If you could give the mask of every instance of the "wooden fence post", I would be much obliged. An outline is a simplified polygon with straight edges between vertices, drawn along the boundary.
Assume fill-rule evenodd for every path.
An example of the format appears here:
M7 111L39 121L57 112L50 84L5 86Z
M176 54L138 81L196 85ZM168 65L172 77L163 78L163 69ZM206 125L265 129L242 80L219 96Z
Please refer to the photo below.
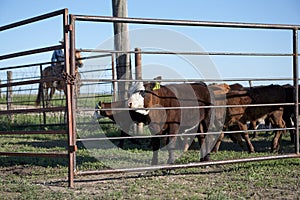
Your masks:
M138 80L142 80L142 68L141 53L141 49L139 48L135 48L135 79ZM143 123L138 123L137 128L137 133L139 134L143 134Z
M12 71L7 71L7 87L6 96L7 108L8 112L9 110L13 110L12 109L13 94L12 85L11 87L12 79ZM13 123L14 118L12 114L8 114L8 119L10 123Z

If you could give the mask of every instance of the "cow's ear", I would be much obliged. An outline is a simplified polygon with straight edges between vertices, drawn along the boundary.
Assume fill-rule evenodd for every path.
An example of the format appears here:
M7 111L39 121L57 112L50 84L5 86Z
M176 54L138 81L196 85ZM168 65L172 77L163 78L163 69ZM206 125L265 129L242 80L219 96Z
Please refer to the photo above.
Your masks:
M162 76L159 76L153 79L157 81L153 82L153 88L152 89L153 91L156 90L160 89L160 83L162 79Z
M96 106L98 109L99 109L103 108L101 106L102 102L100 100Z

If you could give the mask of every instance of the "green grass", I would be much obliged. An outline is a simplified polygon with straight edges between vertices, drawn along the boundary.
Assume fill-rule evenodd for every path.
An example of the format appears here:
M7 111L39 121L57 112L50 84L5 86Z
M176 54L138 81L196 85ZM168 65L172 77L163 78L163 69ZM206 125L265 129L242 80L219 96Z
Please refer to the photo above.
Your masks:
M175 170L171 172L164 170L142 173L114 174L91 176L76 176L75 189L67 189L67 159L16 157L0 157L0 193L15 199L39 199L43 198L52 199L183 199L255 199L259 198L268 199L275 198L294 199L299 197L300 175L300 159L289 159L222 165L218 166L182 169ZM144 152L144 156L137 157L142 161L140 164L146 164L147 160L152 154L150 149L146 150L135 148L130 148L130 142L125 142L129 149L123 150L115 148L103 149L97 149L87 150L81 145L77 153L77 170L90 170L107 169L107 165L97 159L92 155L99 155L108 160L109 166L126 164L126 159L136 158L139 153ZM66 138L59 135L27 135L25 136L1 136L0 152L18 148L19 151L34 151L39 152L64 150ZM267 152L262 152L251 154L241 151L231 150L226 145L231 141L225 141L221 151L211 156L213 160L273 155ZM198 162L199 150L190 150L177 160L178 163ZM288 144L288 137L284 137L283 148L291 148ZM117 155L123 155L124 161L113 158ZM261 137L256 141L263 141Z

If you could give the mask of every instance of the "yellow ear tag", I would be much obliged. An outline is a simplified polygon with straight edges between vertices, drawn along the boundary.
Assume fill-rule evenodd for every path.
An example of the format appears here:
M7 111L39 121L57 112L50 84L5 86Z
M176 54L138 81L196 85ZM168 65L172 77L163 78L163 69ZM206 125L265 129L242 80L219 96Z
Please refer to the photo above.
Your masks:
M156 90L160 89L160 83L158 82L156 82L155 85L152 90L154 90L152 91Z
M97 107L99 109L103 108L100 106L102 105L97 104L96 108Z

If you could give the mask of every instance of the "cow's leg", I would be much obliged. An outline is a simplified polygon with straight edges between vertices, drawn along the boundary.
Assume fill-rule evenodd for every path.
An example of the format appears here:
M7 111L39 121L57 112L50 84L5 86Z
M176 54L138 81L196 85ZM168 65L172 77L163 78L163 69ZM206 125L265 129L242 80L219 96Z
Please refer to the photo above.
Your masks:
M167 163L170 164L174 164L175 160L175 156L174 152L176 148L176 143L177 137L173 136L169 136L171 137L168 137L167 142L169 144L167 144L169 156L168 161ZM179 129L179 125L177 123L175 124L171 124L170 126L170 130L169 134L172 135L176 135L178 133Z
M151 138L151 142L153 153L151 164L152 165L158 165L158 153L160 146L160 138L156 137L152 137L154 138ZM158 135L162 134L162 130L161 132L159 124L155 123L153 123L149 125L150 133L151 131L152 135Z
M234 138L239 145L244 151L245 149L245 147L243 142L242 139L243 135L242 137L243 134L238 133L236 134L232 134L232 138L233 136Z
M283 118L286 124L287 129L288 128L291 128L295 125L293 125L296 120L293 114L288 113L287 115L284 111ZM289 130L291 140L291 144L292 142L294 145L295 141L295 131L293 130Z
M124 139L120 139L118 146L119 148L123 148L124 146ZM127 134L123 131L121 129L121 137L126 137Z
M121 132L121 137L131 137L131 135L130 135L124 131L122 129ZM133 139L128 139L134 144L140 145L141 144L137 139L131 138ZM119 148L123 148L124 144L124 139L120 139L120 141L118 145Z
M151 141L152 146L153 154L151 165L158 165L158 151L160 147L160 139L155 137L156 138L152 138Z
M254 121L250 121L249 131L250 130L256 130L256 126L257 122L255 119ZM252 138L256 138L257 136L257 132L255 131L253 131L252 136Z
M274 153L279 151L280 147L281 140L283 132L284 131L278 130L280 131L275 131L275 135L273 139L271 148L271 152L275 152ZM277 115L278 116L274 116L275 127L282 128L286 127L285 126L285 123L281 117Z
M221 144L222 141L224 137L224 132L222 130L223 129L225 130L227 128L224 128L224 124L221 123L217 120L215 120L214 123L216 130L216 131L220 131L221 129L221 131L216 143L213 149L212 148L212 152L217 153Z
M188 139L185 135L183 138L184 142L184 150L182 151L187 152L189 147Z
M275 135L272 141L271 152L274 153L278 152L280 148L280 144L282 136L282 131L275 131Z
M167 163L170 164L174 164L175 160L175 156L174 152L176 147L176 140L177 138L173 136L172 137L168 137L168 141L167 139L168 145L168 149L169 157Z
M224 134L225 133L221 132L217 141L212 151L212 152L217 153L219 149L221 143L224 137Z
M241 150L246 150L244 144L243 139L242 141L243 135L243 133L233 133L229 134L230 139L235 143L239 144L239 146L243 149ZM240 125L233 125L228 128L232 131L238 131L243 130L240 127Z
M240 122L238 122L238 124L240 128L240 130L244 130L246 132L242 133L242 136L246 142L248 149L249 153L251 153L255 152L254 148L250 140L247 130L247 124L244 124Z
M211 135L207 135L207 136L203 134L204 135L197 135L198 140L201 148L200 149L200 162L207 161L211 160L210 159L210 141ZM198 132L201 133L207 132L207 129L203 126L207 126L203 123L200 123Z

